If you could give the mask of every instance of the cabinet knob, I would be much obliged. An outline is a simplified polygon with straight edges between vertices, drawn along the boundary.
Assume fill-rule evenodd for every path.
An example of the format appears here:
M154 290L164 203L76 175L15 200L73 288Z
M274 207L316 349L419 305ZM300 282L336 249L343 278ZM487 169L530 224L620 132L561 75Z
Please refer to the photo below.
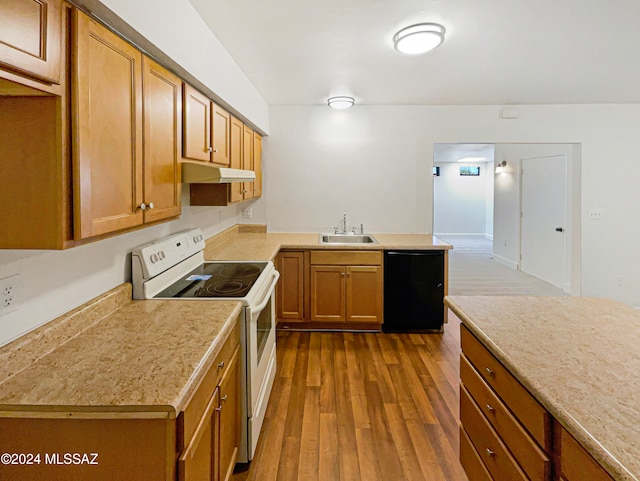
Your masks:
M225 362L223 361L219 363L217 367L219 368L217 369L223 369L225 365Z
M209 148L205 149L206 152L210 153L214 150L213 149L212 147L207 147Z
M486 368L485 369L488 375L493 377L494 376L494 372L489 368L488 367Z
M224 395L221 399L221 402L226 402L228 398L228 395Z
M215 408L216 413L217 412L221 412L222 410L222 406L219 406Z
M341 277L345 277L345 273L343 271L341 274Z
M489 404L487 404L486 407L489 412L492 413L494 412L494 408Z
M218 153L218 149L213 149L213 151L214 153Z
M154 206L153 202L149 202L147 206L149 209L153 209L154 207Z
M488 448L486 448L486 451L487 455L492 457L495 456L495 452Z
M138 206L138 210L139 209L143 211L147 209L147 204L145 204L144 202L142 203Z

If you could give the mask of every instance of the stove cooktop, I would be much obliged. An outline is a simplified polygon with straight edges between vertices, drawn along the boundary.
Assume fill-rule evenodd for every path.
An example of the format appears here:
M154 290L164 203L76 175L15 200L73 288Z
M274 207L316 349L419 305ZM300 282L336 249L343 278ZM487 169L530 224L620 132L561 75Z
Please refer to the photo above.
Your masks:
M156 295L154 298L241 298L246 296L261 273L267 267L267 262L205 262L171 285Z

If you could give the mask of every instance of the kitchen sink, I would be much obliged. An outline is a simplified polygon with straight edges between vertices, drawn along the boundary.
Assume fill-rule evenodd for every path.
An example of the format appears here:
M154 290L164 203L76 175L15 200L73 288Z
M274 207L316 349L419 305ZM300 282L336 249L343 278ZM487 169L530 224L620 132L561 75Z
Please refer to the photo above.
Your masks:
M319 244L332 244L336 245L341 244L351 245L356 244L378 244L378 242L372 235L366 234L359 235L346 233L347 234L338 234L328 233L330 234L321 233L319 236Z

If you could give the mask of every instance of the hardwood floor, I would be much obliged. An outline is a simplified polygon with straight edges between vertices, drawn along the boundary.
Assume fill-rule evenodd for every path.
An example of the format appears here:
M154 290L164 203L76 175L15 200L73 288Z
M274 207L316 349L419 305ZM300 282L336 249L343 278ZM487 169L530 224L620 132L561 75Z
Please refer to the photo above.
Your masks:
M256 454L247 471L235 473L232 481L315 481L468 481L458 461L458 416L459 326L455 320L447 325L444 334L390 334L322 332L278 332L278 370Z

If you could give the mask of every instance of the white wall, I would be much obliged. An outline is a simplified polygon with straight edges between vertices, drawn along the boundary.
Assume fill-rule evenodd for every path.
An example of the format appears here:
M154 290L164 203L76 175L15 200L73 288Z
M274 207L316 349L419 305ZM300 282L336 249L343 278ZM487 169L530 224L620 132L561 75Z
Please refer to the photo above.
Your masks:
M582 295L605 296L620 300L634 306L640 306L640 203L637 186L640 175L640 160L637 153L637 127L640 123L640 105L587 105L519 106L520 119L504 120L499 118L499 106L363 106L340 112L321 106L305 107L271 106L270 125L272 136L265 158L269 165L267 219L272 231L320 231L336 223L343 209L347 209L352 220L358 222L362 219L370 232L431 232L433 143L581 143L582 233ZM603 217L597 221L586 221L587 210L602 209ZM617 286L616 276L623 276L623 286Z
M485 235L490 233L487 229L487 219L488 203L492 204L493 192L488 197L488 186L490 178L492 187L493 170L488 170L487 162L465 164L461 163L436 163L440 168L440 176L433 176L434 206L433 232L437 234L472 235ZM480 176L461 176L458 168L463 165L480 166Z

